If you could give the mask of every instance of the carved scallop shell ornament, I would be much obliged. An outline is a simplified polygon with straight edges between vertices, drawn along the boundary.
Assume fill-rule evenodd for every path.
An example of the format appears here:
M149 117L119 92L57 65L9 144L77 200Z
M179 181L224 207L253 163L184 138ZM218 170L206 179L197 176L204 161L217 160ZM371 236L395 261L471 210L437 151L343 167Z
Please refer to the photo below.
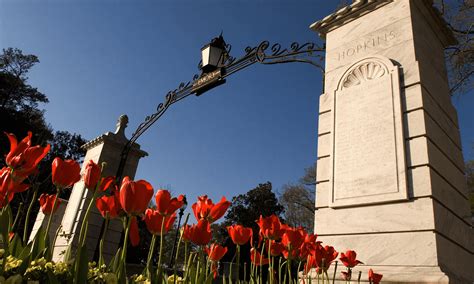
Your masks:
M385 75L386 71L384 67L379 63L377 62L366 62L354 68L346 77L343 82L343 88L349 88L354 86L359 85L364 82L379 78Z

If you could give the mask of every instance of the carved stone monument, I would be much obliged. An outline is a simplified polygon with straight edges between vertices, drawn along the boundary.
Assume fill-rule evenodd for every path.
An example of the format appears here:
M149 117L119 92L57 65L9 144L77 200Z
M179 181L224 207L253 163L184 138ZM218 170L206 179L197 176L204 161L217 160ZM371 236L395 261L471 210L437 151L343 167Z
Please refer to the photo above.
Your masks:
M390 0L366 1L359 0L310 26L326 39L326 62L325 89L320 98L318 133L317 187L315 230L321 240L341 251L353 248L365 265L359 269L367 271L369 267L384 275L383 281L427 283L432 282L467 283L474 281L474 240L456 110L451 103L444 59L444 48L456 42L430 0Z
M86 188L82 180L74 185L72 192L66 207L60 207L62 219L52 226L51 232L55 233L57 228L61 223L61 229L54 245L53 258L54 261L62 260L64 252L71 243L73 251L75 251L83 218L92 195ZM121 151L128 140L125 136L125 130L129 118L125 115L121 115L117 124L117 128L114 133L108 132L90 141L81 147L87 150L82 167L82 172L90 159L99 164L103 162L107 163L103 173L104 176L115 175L119 164ZM87 241L88 256L91 260L96 253L100 236L103 229L102 226L104 220L94 205L90 213L88 233L86 237ZM111 220L105 240L104 251L104 256L107 261L113 257L118 249L122 231L122 224L117 220ZM139 144L134 144L131 150L126 163L124 171L124 176L134 177L138 166L139 159L147 155L147 153L141 150ZM40 213L35 224L35 228L43 222L43 215ZM55 239L51 236L51 240Z

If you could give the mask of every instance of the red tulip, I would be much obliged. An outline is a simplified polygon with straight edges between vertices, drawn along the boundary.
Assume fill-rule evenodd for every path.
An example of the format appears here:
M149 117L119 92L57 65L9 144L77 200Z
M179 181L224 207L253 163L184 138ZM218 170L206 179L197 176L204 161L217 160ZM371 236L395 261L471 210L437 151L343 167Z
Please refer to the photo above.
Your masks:
M191 226L186 224L186 226L185 224L181 230L182 238L182 240L185 242L190 242L191 240Z
M106 177L101 179L100 185L99 187L100 191L105 191L110 188L111 188L111 191L117 191L118 193L118 189L117 186L115 182L115 177L113 176L108 176Z
M261 255L256 249L252 247L250 251L250 256L251 262L255 265L259 266L269 264L269 262L270 260Z
M207 246L205 250L208 255L210 260L214 262L216 262L220 261L223 256L225 255L228 250L227 247L224 247L218 244L214 243L208 249Z
M130 179L127 175L123 180L121 185L120 192L120 204L124 211L130 215L140 215L146 210L154 192L153 188L150 183L144 180L134 181L130 180Z
M362 262L358 260L356 260L356 256L357 256L356 252L352 250L347 250L346 253L341 253L340 258L339 258L344 265L345 266L349 268L352 268L359 264L363 263Z
M265 218L261 216L257 222L260 228L260 235L265 238L276 240L281 238L285 231L286 226L284 226L276 215L272 215L270 216Z
M139 245L140 241L139 231L138 224L137 220L135 216L132 216L131 219L129 235L130 239L130 242L133 247L135 247Z
M0 170L0 209L13 199L15 193L22 192L28 189L29 185L16 181L14 176L12 175L12 171L9 167L5 167Z
M318 246L317 246L313 256L314 256L316 265L316 269L317 267L319 271L327 271L329 268L332 262L337 258L338 254L338 252L331 246L327 246L327 245L324 247L320 245Z
M72 160L64 160L64 162L61 158L57 157L52 161L52 181L54 185L60 188L64 188L69 187L75 184L81 178L80 173L80 166L76 161Z
M101 197L96 199L96 206L103 217L106 218L106 216L111 219L118 217L122 209L120 205L119 194L118 196L118 191L114 191L113 195L109 196L105 195Z
M293 249L289 250L288 248L285 248L282 252L283 257L286 259L298 259L300 254L300 249L298 248Z
M14 170L14 174L16 178L20 181L24 180L27 176L33 173L41 160L46 156L50 149L49 143L46 147L42 147L38 145L31 147L31 141L32 133L28 131L28 135L18 144L17 140L14 134L5 133L10 141L10 151L6 157L6 163L10 168Z
M253 234L253 230L251 228L247 228L241 225L234 225L232 226L228 226L227 228L229 235L234 243L235 244L239 245L243 245L247 243L252 235Z
M377 284L380 283L381 280L383 276L384 275L380 274L374 273L372 269L369 269L368 273L369 283Z
M52 214L56 211L59 206L61 202L61 199L58 199L56 203L55 207L53 210L53 205L56 199L56 195L54 194L48 194L42 193L39 199L40 205L41 211L42 209L43 214L47 215Z
M214 278L216 278L218 273L217 268L217 263L226 253L228 249L227 248L217 244L212 244L209 248L207 247L206 246L205 250L208 255L210 261L211 259L211 270L213 273Z
M311 253L309 256L308 254L307 260L304 266L304 274L308 274L312 268L316 268L317 266L316 259L313 254L312 256Z
M346 271L341 271L341 275L342 279L346 280L344 281L349 281L351 280L352 272L353 271L350 270Z
M101 175L101 168L95 163L91 160L90 159L87 165L86 165L84 173L84 177L83 179L85 184L87 188L91 190L95 190L96 186L100 179Z
M282 237L282 244L286 246L288 250L289 249L298 249L303 243L305 238L306 232L301 228L288 228L284 233Z
M197 220L203 219L207 219L211 223L222 217L225 213L228 208L231 204L224 196L218 204L214 204L211 199L208 199L207 195L198 197L197 202L192 205L193 212Z
M173 214L177 209L181 208L184 204L184 196L180 195L176 198L171 198L171 193L167 190L161 190L163 189L157 191L155 198L157 209L157 211L162 215L169 216Z
M210 228L210 224L207 220L203 219L202 219L198 221L198 223L190 227L189 232L191 240L194 244L199 245L205 245L209 243L212 237L212 233Z
M277 243L276 241L272 240L271 241L270 254L275 257L281 255L285 248L285 246L281 243Z
M165 216L161 215L158 211L159 210L147 209L143 218L146 224L148 230L151 234L156 235L161 235L161 230L163 225L163 235L167 233L170 229L172 229L174 223L176 219L176 213L173 213L173 214L169 216Z

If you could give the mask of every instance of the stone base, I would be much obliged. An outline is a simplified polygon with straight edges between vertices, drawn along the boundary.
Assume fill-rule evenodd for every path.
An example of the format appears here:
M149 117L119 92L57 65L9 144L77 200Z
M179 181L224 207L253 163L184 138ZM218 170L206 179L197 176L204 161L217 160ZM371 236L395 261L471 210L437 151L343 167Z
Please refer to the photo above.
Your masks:
M357 259L363 262L365 266L356 267L352 277L356 279L359 270L363 272L361 280L367 280L367 272L370 267L376 272L384 275L383 280L391 282L438 283L474 283L474 255L465 249L433 231L414 232L394 232L351 235L319 236L318 240L323 241L323 245L330 245L340 252L344 252L349 249L357 251ZM343 269L339 265L338 274Z
M352 276L352 283L357 283L359 272L361 272L360 282L367 283L368 281L368 271L371 267L374 272L383 275L382 283L454 283L456 284L473 283L465 279L460 279L453 275L446 275L438 266L386 266L366 266L360 265L353 269ZM345 268L338 265L338 269L335 283L348 283L340 278L340 272L345 270ZM317 277L314 271L310 274L313 283L317 283ZM334 264L328 272L330 279L332 280L334 269Z

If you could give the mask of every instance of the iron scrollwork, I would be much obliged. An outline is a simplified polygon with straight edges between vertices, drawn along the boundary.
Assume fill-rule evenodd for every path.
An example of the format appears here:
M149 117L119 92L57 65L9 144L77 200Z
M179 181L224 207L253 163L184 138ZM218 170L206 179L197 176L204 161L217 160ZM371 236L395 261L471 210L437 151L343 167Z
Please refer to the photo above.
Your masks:
M241 58L237 59L234 57L230 56L231 48L229 44L225 45L225 51L219 69L219 76L216 80L215 76L208 76L215 80L225 81L224 79L234 73L256 63L265 64L274 64L298 62L311 64L321 70L324 77L324 68L322 67L323 57L322 53L325 48L318 46L314 43L310 42L302 44L295 42L292 43L289 48L283 48L278 42L272 45L267 41L262 41L259 45L252 47L249 46L245 48L245 53ZM144 121L139 125L127 143L122 150L120 164L116 175L119 180L121 179L127 158L130 151L137 139L162 116L171 105L187 97L192 94L198 94L197 88L192 88L203 82L208 74L202 72L201 75L194 75L191 81L180 83L177 88L167 93L164 101L157 106L156 112L150 115L146 116ZM198 69L202 69L202 60L198 64Z

